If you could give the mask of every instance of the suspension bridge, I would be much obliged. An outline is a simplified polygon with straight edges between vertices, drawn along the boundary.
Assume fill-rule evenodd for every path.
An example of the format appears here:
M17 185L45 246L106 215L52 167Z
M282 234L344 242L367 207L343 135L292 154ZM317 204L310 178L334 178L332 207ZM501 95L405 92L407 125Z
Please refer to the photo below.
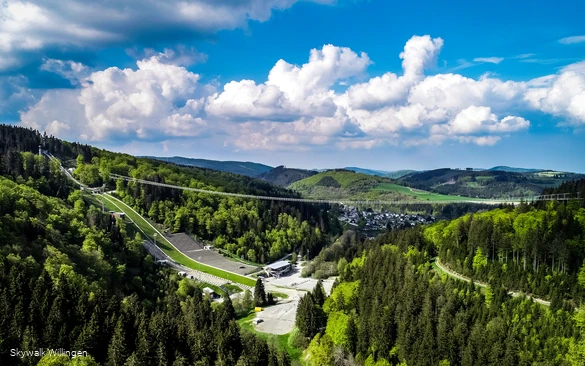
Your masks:
M542 195L523 197L502 198L494 199L486 199L467 197L462 197L456 200L444 200L440 201L426 200L372 200L322 199L303 198L276 196L257 195L229 192L218 191L196 188L180 186L137 178L116 174L109 174L110 178L117 180L122 180L136 183L207 194L247 199L252 199L317 204L336 204L352 206L385 206L408 205L421 205L465 203L486 204L490 205L511 204L519 204L523 202L550 201L564 201L584 198L574 197L567 193ZM103 187L90 187L75 179L71 173L61 165L60 161L47 151L42 151L45 155L59 163L61 171L70 179L83 188L95 193L103 191Z

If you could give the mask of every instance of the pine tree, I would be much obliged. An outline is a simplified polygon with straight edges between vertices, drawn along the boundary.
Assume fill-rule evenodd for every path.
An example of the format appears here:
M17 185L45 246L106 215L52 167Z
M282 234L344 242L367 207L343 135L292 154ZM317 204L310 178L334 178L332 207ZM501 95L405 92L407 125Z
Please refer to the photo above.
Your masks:
M269 292L267 295L266 304L269 305L274 305L275 303L274 297L272 293Z
M350 317L346 330L347 343L346 346L347 350L353 355L357 354L356 353L357 346L358 340L358 332L356 324L353 317Z
M251 309L253 305L253 301L251 292L248 290L246 290L242 299L242 307L246 313Z
M123 366L127 359L127 346L126 333L125 333L123 317L121 315L117 321L113 336L109 345L108 352L107 366Z
M98 321L97 313L93 312L90 319L83 327L78 337L74 344L75 350L82 350L86 351L90 354L95 354L98 347L99 324Z
M254 291L254 300L255 306L260 307L265 306L266 304L266 295L264 286L263 282L261 278L258 278L256 282L255 288Z
M225 365L235 365L242 351L242 346L239 327L233 318L229 322L226 328L222 329L222 331L218 341L218 360Z
M21 349L26 350L35 350L39 348L38 337L36 333L35 328L31 326L27 326L24 332L23 338L21 346ZM36 365L38 361L38 357L32 357L28 356L23 359L23 362L28 365Z
M306 337L311 338L316 334L318 329L317 316L315 305L312 295L308 293L301 298L298 305L295 323L299 330L302 335Z
M140 319L138 327L136 343L136 352L135 356L138 364L143 365L148 365L152 363L152 343L151 336L149 332L147 320L147 316L143 313L139 317Z
M319 280L316 285L312 292L313 298L314 301L316 305L321 306L323 305L326 299L326 296L324 288L321 280Z

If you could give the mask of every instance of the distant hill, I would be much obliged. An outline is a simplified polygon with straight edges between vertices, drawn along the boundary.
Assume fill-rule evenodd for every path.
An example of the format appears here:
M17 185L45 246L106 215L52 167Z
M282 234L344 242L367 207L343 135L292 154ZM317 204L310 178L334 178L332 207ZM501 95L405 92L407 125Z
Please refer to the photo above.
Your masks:
M520 168L505 166L496 166L489 169L487 170L494 171L500 171L516 173L533 173L543 171L543 169L534 169Z
M335 169L317 173L310 177L295 182L288 186L289 189L299 192L303 197L327 199L378 200L397 200L401 199L408 200L418 199L423 200L457 200L462 198L436 194L414 189L397 184L395 180L386 177L382 177L374 175L358 173L348 169Z
M188 158L175 156L173 157L165 157L143 156L145 158L149 158L159 160L176 164L204 168L213 169L218 171L227 172L244 175L250 177L257 177L263 173L267 172L272 169L272 167L262 164L251 162L229 161L222 161Z
M343 169L352 171L358 173L366 174L371 175L383 177L386 177L389 172L385 171L374 170L356 167L345 167Z
M295 182L317 174L317 171L291 168L287 168L284 166L278 166L270 170L259 175L258 178L263 180L274 184L279 186L286 187Z
M396 171L392 171L387 173L386 177L390 178L397 179L401 178L407 175L419 172L420 171L412 170L398 170Z
M499 198L529 196L533 196L541 194L545 188L557 187L563 182L569 180L583 178L585 175L567 172L545 171L511 172L498 169L492 169L481 171L473 171L444 168L423 172L411 173L399 179L403 184L413 188L426 190L438 193L445 194L484 198Z
M342 169L344 169L353 171L359 173L371 175L396 179L411 173L416 172L415 170L404 170L390 171L386 171L374 170L356 167L346 167Z

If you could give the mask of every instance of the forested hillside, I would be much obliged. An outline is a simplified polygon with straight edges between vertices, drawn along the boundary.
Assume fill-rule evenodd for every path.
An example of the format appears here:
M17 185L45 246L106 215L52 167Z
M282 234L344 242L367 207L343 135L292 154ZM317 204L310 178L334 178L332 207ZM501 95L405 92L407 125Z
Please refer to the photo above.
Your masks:
M567 193L571 195L571 197L576 197L585 198L585 179L575 180L569 181L562 183L559 187L555 188L548 188L543 191L543 194L560 194ZM582 201L584 206L585 208L585 201Z
M583 178L583 174L565 172L518 170L513 169L505 170L494 170L472 171L444 168L421 172L416 172L405 176L400 179L401 183L410 187L445 194L484 198L532 197L541 194L544 189L557 187L567 180Z
M179 365L232 365L239 361L247 365L268 365L271 357L280 365L288 365L287 356L276 351L250 334L241 334L235 322L235 312L229 300L215 310L196 287L187 285L179 288L176 278L167 271L157 271L152 257L144 253L141 237L130 238L122 220L113 221L94 207L87 207L78 191L71 193L66 201L42 195L33 188L0 177L0 330L0 365L36 365L41 357L25 357L21 359L9 354L12 349L31 350L57 348L88 352L90 358L77 357L75 365ZM67 361L56 356L45 356L42 364L67 365Z
M424 237L418 228L382 236L367 243L365 247L353 253L354 259L348 263L344 258L339 261L340 280L329 298L324 301L318 290L306 295L297 315L297 323L303 335L312 338L303 358L315 365L415 365L419 366L474 365L582 365L585 359L584 325L585 307L574 315L564 310L552 310L526 299L509 297L502 286L494 285L484 292L470 284L442 276L431 268L432 245Z
M188 158L176 156L170 157L165 157L143 156L146 158L154 159L172 163L179 165L199 167L200 168L206 168L226 172L244 175L250 177L257 177L263 173L270 171L273 167L262 164L252 162L232 161L222 161L203 159Z
M497 209L479 214L469 214L456 220L439 222L425 229L425 237L437 247L441 261L460 273L478 280L501 284L508 288L524 291L546 299L551 299L556 306L562 306L561 299L572 299L573 307L585 300L585 271L585 208L580 207L580 202L573 201L567 204L550 202L540 209L524 204L516 208Z
M284 166L279 166L270 170L259 175L258 178L282 187L287 187L291 184L295 182L317 174L316 171L302 169L288 168Z
M130 182L108 180L108 172L151 181L207 190L274 196L292 196L291 192L270 184L239 175L195 168L185 168L153 160L139 159L126 155L102 152L88 161L79 158L74 175L86 184L98 185L104 180L115 186L117 195L126 203L145 216L175 232L186 231L205 240L213 240L216 246L253 261L264 262L273 261L299 247L303 253L310 249L317 251L327 242L330 229L335 222L331 222L325 210L312 205L244 199L186 191Z
M415 200L426 201L453 201L462 200L463 198L456 196L449 196L437 194L410 188L396 183L397 181L389 178L360 173L344 169L337 169L321 172L312 176L295 182L288 187L291 189L300 193L305 197L334 200L338 199L361 200L384 200L391 201L404 200L411 201Z
M68 143L48 136L43 136L36 131L12 126L0 126L1 156L0 173L10 174L14 179L28 180L29 184L46 194L66 197L73 188L63 175L58 174L58 166L42 156L35 155L40 144L67 165L75 167L74 175L82 182L90 186L100 186L105 183L109 189L116 189L116 193L129 205L145 216L165 226L172 232L187 231L205 240L213 240L217 246L253 261L266 262L277 259L296 248L305 253L309 250L316 252L329 241L328 235L339 229L336 219L328 217L325 207L317 207L313 205L243 199L192 192L114 180L108 177L112 173L153 181L208 190L271 196L299 197L296 193L259 180L240 175L192 167L183 167L155 160L136 158L129 155L109 152L84 145Z

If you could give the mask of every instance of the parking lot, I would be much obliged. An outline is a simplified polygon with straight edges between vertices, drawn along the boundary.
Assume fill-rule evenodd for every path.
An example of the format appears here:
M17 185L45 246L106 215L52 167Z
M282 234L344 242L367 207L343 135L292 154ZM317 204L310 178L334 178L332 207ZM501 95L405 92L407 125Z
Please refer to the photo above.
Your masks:
M301 268L300 264L297 266L293 267L293 270L287 274L282 276L279 278L270 277L265 279L265 283L275 286L286 287L301 290L308 291L312 291L316 284L317 284L318 280L311 278L303 278L300 276ZM334 278L322 280L325 291L329 295L332 287L333 286Z
M279 335L291 332L295 325L296 311L298 304L298 297L295 296L294 298L290 298L276 305L264 308L262 312L257 313L256 318L261 319L263 320L255 326L256 330L262 332Z
M287 299L279 301L276 305L265 308L260 312L256 314L256 319L261 319L263 321L254 326L257 331L273 334L286 334L292 331L295 325L296 312L300 298L305 295L307 291L312 291L318 281L311 278L302 278L300 275L300 267L296 267L287 275L278 278L270 277L264 280L266 291L271 292L279 292L288 295ZM330 294L334 279L328 279L323 281L323 285L325 290L328 295Z

